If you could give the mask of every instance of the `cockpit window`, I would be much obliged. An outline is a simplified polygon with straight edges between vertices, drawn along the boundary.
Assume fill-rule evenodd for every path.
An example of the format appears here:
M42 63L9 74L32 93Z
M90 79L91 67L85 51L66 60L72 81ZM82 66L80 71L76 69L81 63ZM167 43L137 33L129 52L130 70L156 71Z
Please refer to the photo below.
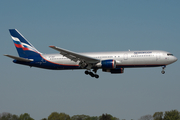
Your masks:
M168 53L167 56L173 56L173 54Z

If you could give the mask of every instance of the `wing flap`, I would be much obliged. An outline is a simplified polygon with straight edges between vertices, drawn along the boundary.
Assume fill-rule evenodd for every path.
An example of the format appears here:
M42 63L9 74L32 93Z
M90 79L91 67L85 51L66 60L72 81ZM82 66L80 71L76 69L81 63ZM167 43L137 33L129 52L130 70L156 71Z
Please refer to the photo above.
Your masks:
M100 62L100 60L92 57L87 56L77 53L67 50L54 46L48 46L51 48L56 50L60 52L60 54L61 54L66 57L70 59L75 62L80 61L85 61L87 63L96 63Z
M9 55L5 54L4 56L6 56L19 61L28 62L32 62L33 60L20 57Z

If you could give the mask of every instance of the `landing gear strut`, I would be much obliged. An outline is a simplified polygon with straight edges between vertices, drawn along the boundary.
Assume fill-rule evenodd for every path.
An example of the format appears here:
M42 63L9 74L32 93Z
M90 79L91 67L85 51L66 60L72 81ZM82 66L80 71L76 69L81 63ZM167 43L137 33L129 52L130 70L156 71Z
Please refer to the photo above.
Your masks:
M92 77L99 78L99 75L96 74L97 70L94 69L94 71L93 69L94 73L90 71L86 70L85 73L86 75L90 75Z
M166 66L163 66L162 69L161 73L164 74L165 74L165 70Z

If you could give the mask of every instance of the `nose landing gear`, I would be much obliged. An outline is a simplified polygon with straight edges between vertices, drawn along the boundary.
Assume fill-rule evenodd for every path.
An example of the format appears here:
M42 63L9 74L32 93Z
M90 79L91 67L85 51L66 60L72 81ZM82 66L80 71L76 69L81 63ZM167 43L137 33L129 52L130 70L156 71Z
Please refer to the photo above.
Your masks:
M162 69L161 73L164 74L165 74L165 70L166 66L163 66Z
M99 78L99 75L96 74L97 70L92 70L96 73L94 73L90 71L86 70L85 73L86 75L90 75L92 77Z

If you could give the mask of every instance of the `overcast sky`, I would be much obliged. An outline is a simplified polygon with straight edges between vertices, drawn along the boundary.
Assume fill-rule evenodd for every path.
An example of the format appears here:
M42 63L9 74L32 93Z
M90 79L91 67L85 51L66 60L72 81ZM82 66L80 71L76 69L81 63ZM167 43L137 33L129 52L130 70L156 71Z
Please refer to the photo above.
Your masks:
M8 112L19 115L26 112L30 114L32 118L38 120L47 117L53 112L64 112L71 116L79 114L83 114L93 116L98 116L107 113L121 119L131 119L138 120L142 115L152 114L158 111L169 111L175 109L180 110L180 78L179 69L180 65L179 61L168 66L164 75L161 74L161 67L155 68L141 68L125 69L125 73L116 75L105 73L100 70L98 72L101 78L97 79L85 75L83 70L54 71L13 64L11 59L2 55L5 54L18 55L15 48L9 33L8 29L13 28L18 29L41 53L59 53L47 46L53 45L73 51L78 52L95 52L114 51L139 50L164 50L172 53L178 58L180 58L180 0L168 1L155 1L157 0L145 1L141 0L137 1L126 1L122 0L107 1L85 0L51 1L19 1L1 0L0 3L0 53L1 65L0 74L0 113L4 112Z

